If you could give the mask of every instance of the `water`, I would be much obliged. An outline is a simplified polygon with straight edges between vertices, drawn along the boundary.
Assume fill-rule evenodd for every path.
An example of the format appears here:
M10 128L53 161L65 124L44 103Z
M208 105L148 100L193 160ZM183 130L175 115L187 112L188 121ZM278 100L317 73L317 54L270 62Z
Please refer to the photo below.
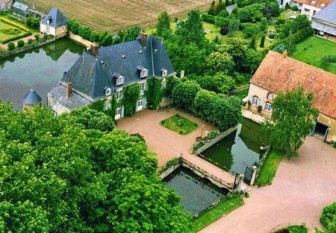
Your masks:
M262 154L259 147L263 144L267 145L267 140L261 131L261 127L256 123L246 119L243 119L237 130L226 137L213 146L203 152L202 151L202 155L211 162L213 162L228 171L237 173L244 174L246 166L251 166L259 164Z
M25 94L32 88L36 90L39 95L43 98L43 102L47 103L47 94L61 79L64 71L70 68L77 59L84 51L84 47L68 39L63 39L55 42L9 58L0 60L0 99L3 101L9 101L13 103L14 109L22 109L22 100Z
M206 209L214 203L220 200L225 197L228 192L228 189L221 189L215 186L205 179L203 179L195 174L190 170L186 168L181 167L175 171L164 180L167 188L174 188L176 192L181 198L181 203L184 207L186 211L190 212L192 215L196 215Z

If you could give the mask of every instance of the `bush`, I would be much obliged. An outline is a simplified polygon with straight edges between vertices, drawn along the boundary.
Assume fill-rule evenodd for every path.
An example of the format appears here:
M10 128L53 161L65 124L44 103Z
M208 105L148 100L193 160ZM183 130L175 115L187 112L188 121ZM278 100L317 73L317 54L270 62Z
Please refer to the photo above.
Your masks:
M200 89L200 87L198 83L194 81L188 81L182 82L176 86L173 90L172 95L173 99L172 99L174 104L178 107L185 109L189 109L192 105L194 101L194 99L197 93Z
M26 43L22 40L19 40L17 44L19 48L23 47L25 44Z
M15 48L15 44L13 42L9 42L7 46L8 46L8 50L14 50Z
M215 24L215 16L211 15L207 14L209 13L203 13L201 17L202 21L207 22L213 24Z
M322 224L327 230L327 232L336 232L336 202L333 203L323 208L322 214L320 218L320 220Z
M37 42L38 40L39 42L40 35L38 34L34 34L34 36Z
M263 48L264 48L265 40L265 35L263 35L260 42L260 47Z
M33 39L32 41L32 39L28 39L28 44L32 44Z
M230 23L229 19L223 17L217 16L215 19L215 25L218 27L228 27L229 25L229 21Z
M321 58L321 65L326 68L326 67L330 65L330 63L336 63L336 55L323 55Z
M244 27L243 32L246 36L246 37L250 37L256 35L261 31L260 27L256 24L250 23L244 23L242 26Z
M223 35L227 35L229 33L229 29L226 27L222 27L220 31L220 34Z

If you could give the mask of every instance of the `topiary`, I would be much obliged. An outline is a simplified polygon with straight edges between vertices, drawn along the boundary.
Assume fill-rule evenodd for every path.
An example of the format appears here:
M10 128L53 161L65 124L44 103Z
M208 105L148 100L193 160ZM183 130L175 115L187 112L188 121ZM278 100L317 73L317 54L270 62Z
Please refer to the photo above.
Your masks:
M8 50L14 50L15 48L15 44L13 42L9 42L7 46L8 46Z
M17 44L19 48L23 47L25 43L23 40L19 40Z

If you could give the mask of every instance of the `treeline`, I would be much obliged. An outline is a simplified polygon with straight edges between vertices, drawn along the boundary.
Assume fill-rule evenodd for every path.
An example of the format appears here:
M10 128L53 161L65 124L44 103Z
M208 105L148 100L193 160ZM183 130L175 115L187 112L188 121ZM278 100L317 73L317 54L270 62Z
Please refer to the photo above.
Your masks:
M83 25L79 23L75 20L70 20L68 24L68 25L70 32L71 32L80 36L83 38L92 42L95 42L102 46L108 46L113 44L117 44L123 42L130 41L136 39L140 32L141 32L141 28L137 26L130 27L129 29L124 32L122 31L117 32L119 33L113 34L112 33L105 31L97 31L93 30L87 26Z

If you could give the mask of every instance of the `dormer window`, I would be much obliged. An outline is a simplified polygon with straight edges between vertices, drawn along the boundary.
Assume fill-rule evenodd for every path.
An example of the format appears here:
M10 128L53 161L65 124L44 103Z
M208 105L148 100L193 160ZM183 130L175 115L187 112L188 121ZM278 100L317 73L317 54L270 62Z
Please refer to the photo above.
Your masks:
M113 75L116 79L116 86L119 86L124 84L125 78L119 74L117 73Z
M139 67L137 68L140 72L140 78L144 78L148 77L148 69L145 68L141 66L137 66Z
M163 68L162 70L161 68L161 73L162 77L166 77L168 73L168 71L167 70Z

